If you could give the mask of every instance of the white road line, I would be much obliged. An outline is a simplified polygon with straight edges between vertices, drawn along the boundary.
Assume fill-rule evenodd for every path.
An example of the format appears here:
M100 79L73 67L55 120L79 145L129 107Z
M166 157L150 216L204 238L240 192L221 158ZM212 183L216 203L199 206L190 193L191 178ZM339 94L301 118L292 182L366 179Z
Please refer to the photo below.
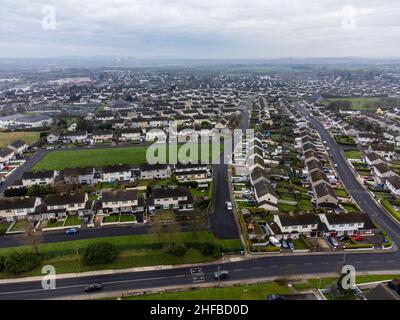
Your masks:
M323 262L320 264L327 265L330 263L328 262Z
M280 266L272 265L271 264L270 268L278 268Z
M83 284L81 285L68 286L58 287L53 290L36 289L28 290L17 291L5 292L0 292L0 295L15 294L46 291L53 291L65 289L76 288L83 288L86 286ZM143 281L160 280L168 278L172 277L153 277L155 278L136 279L132 280L124 280L108 282L104 282L103 284L106 285L110 284L127 283L139 282ZM177 278L185 277L185 275L179 275L171 278Z

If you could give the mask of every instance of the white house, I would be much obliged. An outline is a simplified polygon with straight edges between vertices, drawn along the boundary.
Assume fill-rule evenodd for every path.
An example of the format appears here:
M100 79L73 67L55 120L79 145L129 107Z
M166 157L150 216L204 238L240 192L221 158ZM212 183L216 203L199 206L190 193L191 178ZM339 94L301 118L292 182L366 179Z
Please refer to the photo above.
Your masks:
M41 203L41 199L33 197L31 198L6 198L0 199L0 216L1 220L10 221L17 219L25 219L29 214L34 214L36 209Z
M391 191L391 193L397 197L400 197L400 178L398 175L394 175L385 180L385 184L387 188Z

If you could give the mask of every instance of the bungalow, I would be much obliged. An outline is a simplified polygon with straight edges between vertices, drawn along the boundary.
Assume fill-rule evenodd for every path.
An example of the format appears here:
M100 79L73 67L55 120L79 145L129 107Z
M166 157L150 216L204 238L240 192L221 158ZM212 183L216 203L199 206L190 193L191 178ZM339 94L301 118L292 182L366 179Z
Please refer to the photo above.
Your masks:
M386 187L390 190L393 195L397 197L400 197L400 178L397 174L386 179L385 182Z
M314 193L316 197L316 202L318 206L325 207L333 207L331 206L337 207L339 201L334 191L330 185L324 182L314 186Z
M383 183L385 179L396 175L396 174L390 167L390 166L385 163L379 163L374 166L373 165L373 170L374 174L377 179L379 183Z
M394 159L396 152L395 153L395 148L394 146L386 145L370 145L369 147L369 151L372 152L374 152L379 156L387 161L390 161Z
M312 186L315 186L321 183L325 183L329 184L329 180L327 176L323 171L319 170L314 170L310 175L310 181Z
M262 181L270 182L267 172L263 169L259 168L255 168L252 172L250 176L250 181L253 186Z
M77 215L81 216L85 215L87 209L88 195L87 193L76 193L74 194L62 194L48 195L44 202L46 206L46 216L49 218L63 218L69 215Z
M17 140L8 146L9 149L13 150L16 155L21 155L25 152L28 147L28 146L24 141L20 140Z
M191 171L175 172L175 176L178 181L181 182L196 181L201 182L210 181L211 179L210 175L208 170L193 170Z
M2 221L6 221L10 222L16 219L22 219L27 218L28 215L35 213L36 208L41 204L41 199L33 197L31 198L6 198L0 199L0 218Z
M8 165L9 162L14 158L15 154L14 150L11 149L7 147L6 148L0 149L0 167L1 169L3 165L4 166Z
M168 166L170 165L162 164L151 165L147 164L144 164L140 165L140 179L144 180L159 179L163 179L170 178L171 176L171 168Z
M148 201L148 207L150 212L153 212L158 209L175 209L181 211L193 211L193 198L191 192L187 188L183 187L179 187L174 189L164 188L153 189L152 193Z
M371 167L380 163L384 163L384 159L383 161L376 153L370 152L372 153L367 153L364 157L365 162Z
M258 203L258 207L264 209L268 211L273 211L277 210L277 207L279 196L275 191L271 184L268 181L262 180L260 181L254 185L254 189L255 197Z
M127 164L121 164L119 165L115 165L104 167L102 170L102 179L101 177L102 182L111 183L115 182L116 181L131 181L132 179L132 170L131 165Z
M54 183L57 172L53 170L46 170L44 171L43 171L24 172L21 179L22 181L22 186L27 187L29 187L35 185L47 185L52 184Z
M363 213L353 213L349 214L319 214L320 219L323 224L324 228L324 235L329 236L354 235L360 234L367 235L371 235L375 233L377 229L371 219L367 214Z

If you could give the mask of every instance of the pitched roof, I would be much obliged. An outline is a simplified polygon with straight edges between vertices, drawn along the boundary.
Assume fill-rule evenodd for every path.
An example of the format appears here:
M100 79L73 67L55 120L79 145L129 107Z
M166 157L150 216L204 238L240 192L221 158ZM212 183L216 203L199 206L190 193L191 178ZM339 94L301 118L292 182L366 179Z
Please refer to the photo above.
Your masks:
M311 225L318 224L319 222L319 218L317 215L311 214L306 214L302 215L298 214L294 215L290 215L284 214L286 215L279 215L279 219L283 227L284 226L290 226L307 225Z
M102 194L102 201L106 202L127 201L134 201L138 199L138 192L134 190L121 190L117 191L103 191Z
M8 198L0 199L0 210L9 210L18 209L33 208L35 204L36 200L37 199L33 197L31 198Z
M45 202L47 206L65 205L68 204L77 204L84 203L85 201L86 194L84 193L77 193L75 194L63 194L65 195L60 194L50 195L46 197Z

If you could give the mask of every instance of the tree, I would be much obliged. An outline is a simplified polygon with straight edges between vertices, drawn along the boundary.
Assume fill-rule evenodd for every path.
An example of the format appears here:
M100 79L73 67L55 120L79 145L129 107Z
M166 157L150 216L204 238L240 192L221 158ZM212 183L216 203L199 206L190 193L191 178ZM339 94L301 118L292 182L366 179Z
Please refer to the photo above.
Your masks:
M2 272L4 268L5 261L5 257L4 256L0 256L0 272Z
M14 274L18 274L23 272L27 272L32 270L39 265L41 261L41 257L37 254L32 252L14 252L5 258L4 265L4 269L8 272Z
M103 264L113 262L117 258L119 253L117 248L113 243L103 241L99 241L91 244L86 248L83 256L84 262L88 265L92 265Z
M32 247L35 253L39 255L40 251L41 237L41 232L35 230L33 226L28 222L26 224L25 230L25 234L28 240L28 242Z

